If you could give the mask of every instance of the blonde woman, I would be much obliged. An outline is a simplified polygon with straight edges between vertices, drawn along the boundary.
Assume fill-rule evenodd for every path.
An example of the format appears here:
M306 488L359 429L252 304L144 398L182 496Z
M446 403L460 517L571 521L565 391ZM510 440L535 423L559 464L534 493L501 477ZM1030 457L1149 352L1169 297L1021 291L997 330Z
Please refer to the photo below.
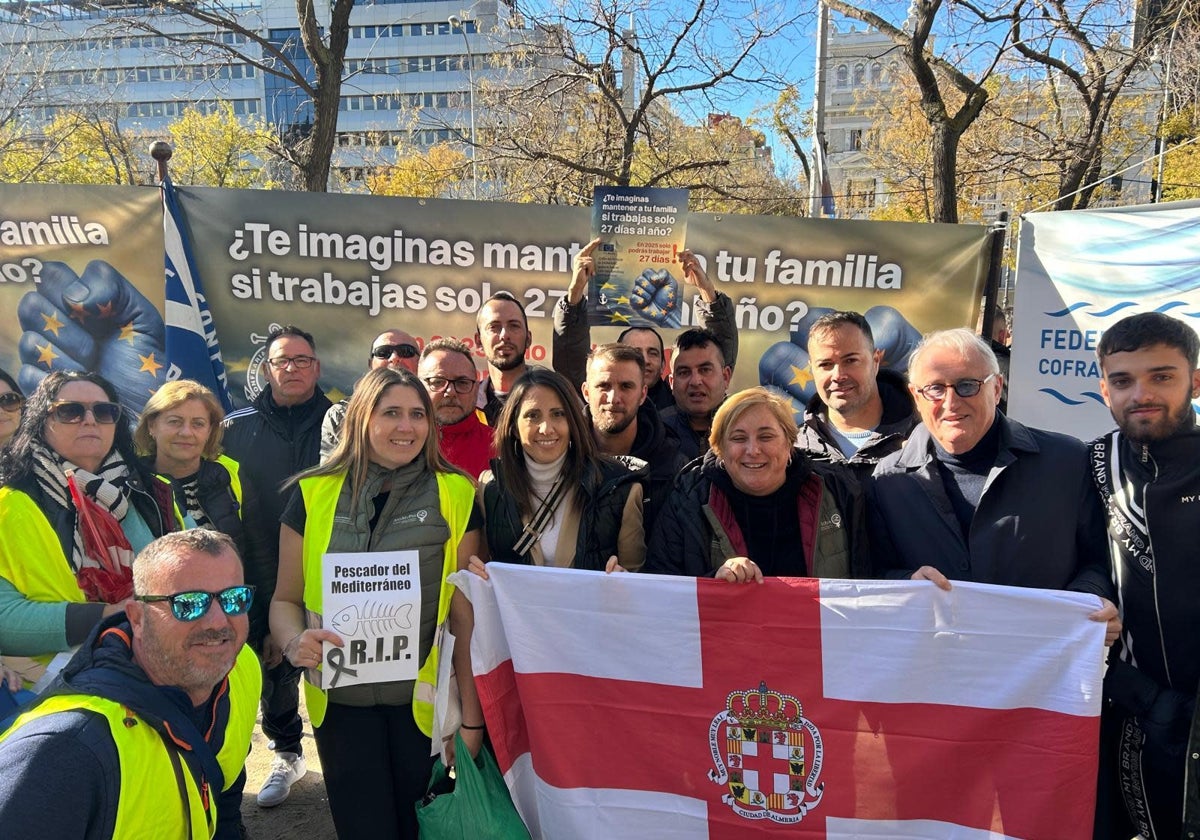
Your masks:
M456 638L454 661L462 704L462 738L474 755L482 744L483 720L470 669L468 640L472 622L469 602L445 580L449 574L468 565L470 555L479 552L481 533L473 483L439 455L430 398L421 381L406 371L381 367L358 381L347 409L341 439L326 462L297 476L299 492L293 493L281 521L279 578L271 606L271 630L289 662L298 668L315 669L322 661L322 643L344 647L343 637L322 627L322 560L325 554L417 552L419 559L419 669L416 680L321 688L306 682L306 701L322 764L334 824L339 837L417 838L414 803L423 796L431 774L432 703L438 664L438 629L449 621Z

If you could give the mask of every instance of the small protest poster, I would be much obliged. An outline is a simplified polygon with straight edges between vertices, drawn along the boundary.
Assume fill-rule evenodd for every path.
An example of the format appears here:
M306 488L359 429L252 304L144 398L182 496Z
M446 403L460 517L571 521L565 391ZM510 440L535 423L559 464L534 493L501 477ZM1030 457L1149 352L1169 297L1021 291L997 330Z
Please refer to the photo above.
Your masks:
M592 222L592 235L603 240L595 255L595 271L589 288L589 322L594 326L639 326L657 328L678 328L682 326L684 286L678 254L685 249L688 191L680 189L601 187L595 189Z
M326 554L323 558L323 628L337 633L345 643L341 648L327 642L323 644L324 677L322 681L325 689L351 685L416 679L419 668L419 631L421 608L418 551L408 551Z

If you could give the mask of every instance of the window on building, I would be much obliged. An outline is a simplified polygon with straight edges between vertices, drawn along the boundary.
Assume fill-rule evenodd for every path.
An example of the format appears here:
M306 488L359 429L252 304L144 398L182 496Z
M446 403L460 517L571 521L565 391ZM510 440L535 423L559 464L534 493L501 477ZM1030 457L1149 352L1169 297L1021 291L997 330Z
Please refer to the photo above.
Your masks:
M883 66L877 62L872 64L871 69L871 84L877 86L881 84L883 76Z
M865 81L865 66L860 63L854 66L853 77L853 82L855 87L861 87Z
M849 80L849 73L847 65L839 65L836 70L836 86L840 88L844 88L848 86Z
M849 129L847 139L847 148L851 151L861 151L864 147L864 129Z

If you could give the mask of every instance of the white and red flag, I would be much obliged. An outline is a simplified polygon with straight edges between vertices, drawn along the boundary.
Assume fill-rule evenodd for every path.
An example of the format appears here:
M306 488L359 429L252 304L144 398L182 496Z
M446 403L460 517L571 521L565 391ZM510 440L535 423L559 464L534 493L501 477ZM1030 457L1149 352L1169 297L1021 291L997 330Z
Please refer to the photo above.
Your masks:
M718 581L491 564L489 582L463 572L453 578L474 603L472 658L489 734L514 799L534 838L696 840L700 838L1056 838L1089 838L1092 832L1104 625L1086 618L1100 604L1093 595L959 583L946 593L927 582L768 579L763 585L735 585Z

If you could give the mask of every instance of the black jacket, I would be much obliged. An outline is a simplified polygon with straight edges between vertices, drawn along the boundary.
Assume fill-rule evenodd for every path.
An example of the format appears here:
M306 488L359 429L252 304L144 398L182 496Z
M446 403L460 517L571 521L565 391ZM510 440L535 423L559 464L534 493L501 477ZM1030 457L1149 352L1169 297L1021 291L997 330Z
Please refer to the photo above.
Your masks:
M679 476L649 539L645 572L711 577L724 561L745 551L742 529L720 491L718 474L725 470L712 451L688 464ZM837 569L836 573L823 576L866 578L870 570L862 492L856 480L842 466L815 464L798 451L788 468L788 478L799 485L796 514L800 519L803 545L796 547L804 552L807 568L816 570Z
M107 721L89 710L51 714L25 725L0 745L0 762L6 769L0 776L0 822L23 836L93 840L113 837L119 799L120 761ZM128 641L133 635L123 612L101 622L52 684L33 703L54 695L83 694L102 697L123 704L165 738L188 746L178 752L195 778L206 778L217 798L217 840L235 840L239 837L240 809L245 771L228 786L216 757L224 742L230 711L229 692L215 692L205 709L197 712L184 690L154 685L133 658Z
M679 450L678 441L667 434L657 409L646 400L639 408L636 421L637 429L629 455L647 463L649 472L643 482L645 493L643 497L643 519L645 532L648 536L652 531L654 522L665 503L677 475L688 462Z
M603 571L609 558L616 555L624 509L633 485L646 476L646 464L634 458L610 458L601 455L602 465L598 472L588 468L578 491L578 508L581 512L573 568ZM506 487L498 458L491 461L492 480L483 485L483 495L487 542L492 561L523 564L529 564L528 555L518 555L513 548L522 535L523 524L514 496Z
M244 530L241 518L241 505L233 493L232 479L225 465L219 462L202 458L197 476L197 499L204 513L212 524L212 528L225 534L233 539L240 555L244 556L246 551ZM161 478L171 483L176 503L181 511L186 512L185 490L169 476L160 474ZM142 459L142 466L148 470L154 470L153 459Z
M319 388L309 400L296 406L286 407L275 404L269 385L249 407L233 412L226 417L223 444L226 453L239 462L244 504L242 516L246 539L246 550L243 557L246 582L256 586L257 590L250 616L251 645L257 648L268 630L267 615L278 572L280 518L292 490L283 492L280 487L291 476L319 462L321 423L331 403Z
M1200 683L1200 565L1197 561L1197 536L1200 532L1200 428L1145 446L1114 432L1091 442L1092 475L1107 505L1117 597L1123 624L1122 634L1112 649L1104 686L1106 726L1114 751L1106 755L1112 763L1108 768L1131 799L1152 817L1150 825L1136 819L1131 828L1157 840L1182 836L1179 819L1182 810L1186 830L1200 830L1200 723L1196 701ZM1135 739L1125 734L1129 729L1139 734Z
M1085 445L1073 437L1026 427L998 412L999 449L971 525L969 537L965 537L942 481L930 433L923 424L916 427L901 450L880 461L868 489L871 544L879 577L905 579L921 566L931 565L953 580L1088 592L1111 599L1103 509L1090 477Z
M883 406L882 418L875 432L851 458L847 459L839 447L830 429L827 408L819 396L815 395L808 401L796 445L807 453L814 461L844 463L850 467L860 481L866 482L881 459L900 449L904 440L920 420L903 374L885 367L877 373L876 382Z

